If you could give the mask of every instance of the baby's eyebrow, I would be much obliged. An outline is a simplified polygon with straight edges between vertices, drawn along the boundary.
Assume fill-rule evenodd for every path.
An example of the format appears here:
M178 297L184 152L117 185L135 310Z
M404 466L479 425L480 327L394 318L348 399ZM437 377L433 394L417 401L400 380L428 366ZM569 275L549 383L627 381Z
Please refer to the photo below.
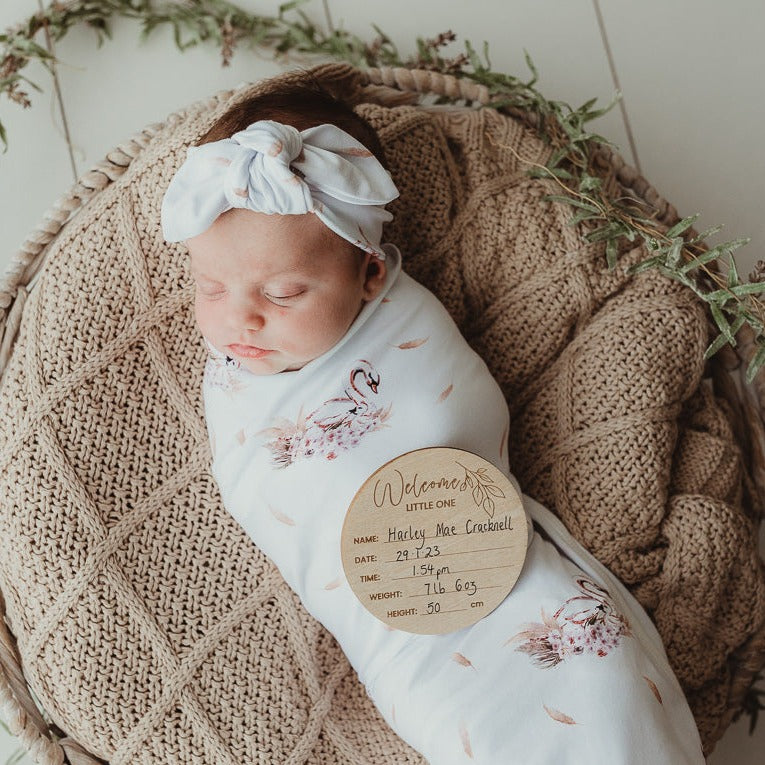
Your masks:
M307 278L304 272L299 269L293 267L278 273L269 275L261 284L265 284L280 277L286 276L290 276L303 279ZM221 284L223 283L203 273L192 265L190 269L192 276L196 278L200 277L216 284Z
M193 277L198 278L200 277L208 281L213 282L217 284L221 283L210 277L198 270L191 266L191 273Z

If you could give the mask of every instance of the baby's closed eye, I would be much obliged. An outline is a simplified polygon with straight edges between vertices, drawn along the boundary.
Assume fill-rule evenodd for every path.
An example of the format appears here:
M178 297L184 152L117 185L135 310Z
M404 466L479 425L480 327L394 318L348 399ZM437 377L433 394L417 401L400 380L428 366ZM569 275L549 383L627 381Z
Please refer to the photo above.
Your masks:
M289 293L286 291L281 291L272 293L264 292L265 296L270 300L275 301L288 301L293 300L297 298L303 294L304 290Z
M222 296L226 292L225 288L221 287L215 287L197 282L194 283L199 293L204 296L213 298Z

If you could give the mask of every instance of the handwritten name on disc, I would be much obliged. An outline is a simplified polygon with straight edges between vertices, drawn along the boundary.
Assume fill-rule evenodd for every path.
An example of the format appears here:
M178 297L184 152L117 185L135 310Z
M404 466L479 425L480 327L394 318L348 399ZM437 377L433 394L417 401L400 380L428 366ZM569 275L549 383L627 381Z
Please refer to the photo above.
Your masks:
M346 514L341 537L341 554L345 574L355 595L374 616L395 629L422 634L442 634L470 626L494 610L510 592L520 574L526 553L528 535L527 522L521 499L511 481L491 463L470 452L445 446L410 451L386 463L367 479L354 498Z

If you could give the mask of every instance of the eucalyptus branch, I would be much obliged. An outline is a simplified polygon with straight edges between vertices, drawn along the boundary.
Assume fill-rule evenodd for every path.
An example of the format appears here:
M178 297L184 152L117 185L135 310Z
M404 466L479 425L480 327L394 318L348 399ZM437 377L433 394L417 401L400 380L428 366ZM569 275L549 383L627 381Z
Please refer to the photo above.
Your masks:
M746 322L755 330L758 341L759 364L755 364L757 357L753 358L747 370L747 378L750 383L757 370L765 361L761 339L765 325L765 305L755 296L765 291L765 274L745 285L740 282L732 252L749 241L748 237L726 242L710 249L703 245L703 240L720 230L721 226L714 227L685 240L681 235L690 229L699 214L685 218L663 233L655 226L655 221L635 213L628 206L602 196L586 194L565 183L553 168L523 159L512 146L500 144L515 154L517 159L532 166L531 174L537 177L547 177L555 181L568 196L549 194L545 199L566 203L578 209L570 221L571 226L586 221L597 221L600 227L584 236L590 242L605 241L607 263L610 269L615 268L619 250L619 241L623 237L632 242L640 235L646 249L654 253L651 257L628 268L627 273L633 274L653 268L687 286L709 305L710 313L721 332L705 351L705 359L709 358L727 343L736 346L735 335ZM726 276L708 267L707 263L728 255L728 268ZM706 276L705 280L695 278L691 272L697 268ZM705 291L703 282L718 288ZM563 177L574 178L572 174L565 172ZM733 319L729 323L726 313ZM640 200L629 198L632 203Z
M223 67L229 64L238 44L271 50L276 59L294 60L298 58L343 60L361 68L372 66L401 66L413 69L427 69L471 80L488 88L490 107L505 111L519 110L536 116L537 132L553 151L546 165L530 163L529 176L554 179L563 193L547 197L575 208L570 225L590 224L584 237L589 243L604 242L607 266L615 269L624 238L633 243L639 236L651 256L627 269L631 274L652 268L685 284L707 303L720 333L707 349L704 358L709 358L727 343L736 346L735 336L745 323L753 329L757 350L746 371L749 382L765 363L765 311L758 295L765 291L765 264L751 275L749 283L740 283L732 252L750 240L738 239L709 248L703 240L720 230L719 226L696 235L691 228L698 215L685 218L665 232L646 203L632 196L609 199L602 188L606 170L596 164L596 145L609 142L602 136L585 131L586 124L612 109L620 95L604 108L595 108L596 98L575 109L565 102L548 100L534 87L539 75L528 53L525 58L532 77L527 81L492 70L486 42L480 55L467 40L463 52L449 58L443 50L457 39L450 30L430 39L416 38L416 55L403 59L389 37L373 24L376 36L370 43L342 29L323 30L301 10L311 0L292 0L281 5L276 16L250 14L227 0L58 0L0 35L0 93L27 109L31 104L28 88L41 89L21 72L34 59L51 71L56 59L34 39L43 29L57 42L73 27L84 25L95 31L99 48L111 36L110 21L120 17L140 21L142 41L158 28L169 25L179 51L212 40L220 47ZM712 265L727 256L728 262L725 277ZM0 138L7 149L6 131L0 122Z

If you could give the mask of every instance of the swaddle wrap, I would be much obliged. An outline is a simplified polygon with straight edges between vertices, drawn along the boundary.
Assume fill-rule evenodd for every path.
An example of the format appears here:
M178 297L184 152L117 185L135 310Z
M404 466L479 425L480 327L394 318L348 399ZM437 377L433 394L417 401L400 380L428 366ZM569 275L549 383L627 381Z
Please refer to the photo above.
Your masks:
M470 627L442 635L422 635L393 630L371 615L354 595L344 575L339 544L346 511L359 486L379 467L402 453L429 446L449 446L474 452L497 466L522 491L509 470L506 445L510 420L504 396L481 358L469 347L441 302L401 270L397 248L385 244L388 268L384 290L363 308L342 340L299 370L258 376L211 346L204 381L205 409L213 453L212 469L226 508L279 570L309 612L334 635L387 723L433 765L539 763L704 763L699 736L684 695L668 663L658 633L638 603L618 581L568 534L560 522L540 504L522 494L531 524L526 562L514 589L494 611Z

